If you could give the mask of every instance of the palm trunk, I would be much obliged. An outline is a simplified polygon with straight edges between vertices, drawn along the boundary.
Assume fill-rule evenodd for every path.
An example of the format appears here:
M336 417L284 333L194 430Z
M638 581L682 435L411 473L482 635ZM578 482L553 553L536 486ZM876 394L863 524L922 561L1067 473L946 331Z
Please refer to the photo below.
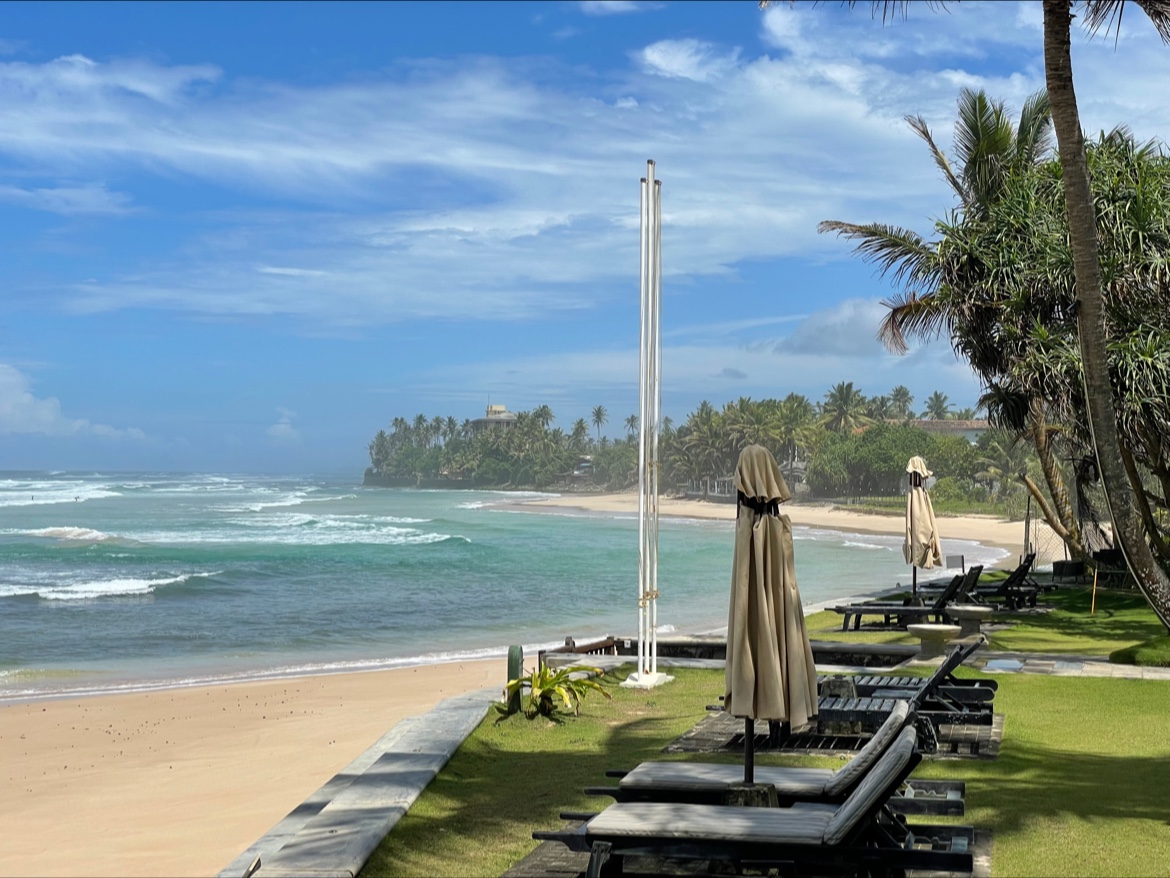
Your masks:
M1030 400L1029 409L1030 421L1029 426L1033 441L1055 509L1055 516L1059 519L1060 528L1049 518L1050 527L1065 541L1072 557L1080 559L1085 555L1079 528L1079 524L1052 450L1051 435L1044 416L1043 401L1036 396Z
M1155 562L1145 536L1122 459L1108 369L1104 307L1094 213L1085 151L1073 83L1070 40L1071 18L1069 0L1043 0L1044 52L1046 80L1063 177L1076 284L1078 337L1082 356L1084 388L1090 428L1106 501L1117 540L1138 586L1164 625L1170 630L1170 580Z

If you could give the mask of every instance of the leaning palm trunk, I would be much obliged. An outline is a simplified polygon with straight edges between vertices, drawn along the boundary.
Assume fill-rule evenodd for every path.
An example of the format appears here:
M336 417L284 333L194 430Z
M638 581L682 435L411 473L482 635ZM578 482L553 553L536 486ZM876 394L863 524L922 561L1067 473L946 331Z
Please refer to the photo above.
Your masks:
M1070 27L1072 18L1068 0L1043 0L1044 52L1046 79L1061 162L1076 285L1077 323L1089 423L1106 502L1113 524L1115 537L1141 590L1164 625L1170 630L1170 580L1157 564L1148 545L1134 501L1133 492L1122 459L1107 360L1105 321L1095 219L1085 152L1072 76Z
M1044 416L1043 401L1034 396L1029 403L1029 430L1055 509L1046 511L1045 516L1050 526L1065 543L1073 557L1080 558L1085 554L1079 526L1068 491L1058 467L1052 447L1051 431ZM1036 487L1026 480L1030 492L1034 494L1040 502L1042 510L1047 506Z

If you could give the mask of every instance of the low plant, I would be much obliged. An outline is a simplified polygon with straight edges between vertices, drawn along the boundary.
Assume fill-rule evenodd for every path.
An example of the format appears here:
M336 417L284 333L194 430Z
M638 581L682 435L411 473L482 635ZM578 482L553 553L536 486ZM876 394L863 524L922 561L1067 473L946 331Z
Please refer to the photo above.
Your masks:
M578 716L581 703L590 690L599 691L607 700L611 697L594 677L602 675L601 669L587 666L552 668L546 665L540 665L533 671L525 671L525 675L509 681L504 690L504 703L495 706L503 715L501 720L512 713L511 705L519 695L523 713L529 720L541 715L552 719L559 705ZM575 676L582 671L588 676Z

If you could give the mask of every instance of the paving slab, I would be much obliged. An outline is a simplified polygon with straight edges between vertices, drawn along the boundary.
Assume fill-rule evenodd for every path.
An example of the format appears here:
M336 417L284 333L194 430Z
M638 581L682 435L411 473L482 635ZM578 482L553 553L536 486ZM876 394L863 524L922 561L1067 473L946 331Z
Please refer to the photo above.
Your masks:
M355 876L382 840L482 719L500 690L487 688L446 699L425 715L405 718L358 758L301 804L219 873L219 878L240 878L258 856L261 864L255 878L279 878L283 876Z

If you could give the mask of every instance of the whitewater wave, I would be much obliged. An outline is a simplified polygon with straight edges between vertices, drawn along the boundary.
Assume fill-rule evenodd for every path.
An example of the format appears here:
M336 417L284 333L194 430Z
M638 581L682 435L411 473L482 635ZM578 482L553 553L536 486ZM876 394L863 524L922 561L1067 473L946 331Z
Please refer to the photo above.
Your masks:
M132 577L90 580L67 583L0 584L0 597L22 597L35 595L43 600L54 601L69 601L92 600L100 598L143 595L150 594L163 587L186 583L193 579L218 576L222 571L189 573L157 578L136 578Z
M14 507L52 505L65 503L84 502L122 496L112 485L96 484L85 482L29 480L0 479L0 507Z
M2 532L9 534L50 538L64 541L79 542L100 542L117 539L115 535L89 528L77 526L57 526L37 529L21 530L7 530Z
M417 528L400 526L405 523L423 523L427 520L400 519L390 516L380 517L364 516L314 516L304 513L264 513L225 521L230 526L204 530L160 531L133 533L130 537L141 542L177 545L217 543L230 544L267 544L320 546L355 544L396 545L419 545L453 540L470 541L464 536L422 530Z

